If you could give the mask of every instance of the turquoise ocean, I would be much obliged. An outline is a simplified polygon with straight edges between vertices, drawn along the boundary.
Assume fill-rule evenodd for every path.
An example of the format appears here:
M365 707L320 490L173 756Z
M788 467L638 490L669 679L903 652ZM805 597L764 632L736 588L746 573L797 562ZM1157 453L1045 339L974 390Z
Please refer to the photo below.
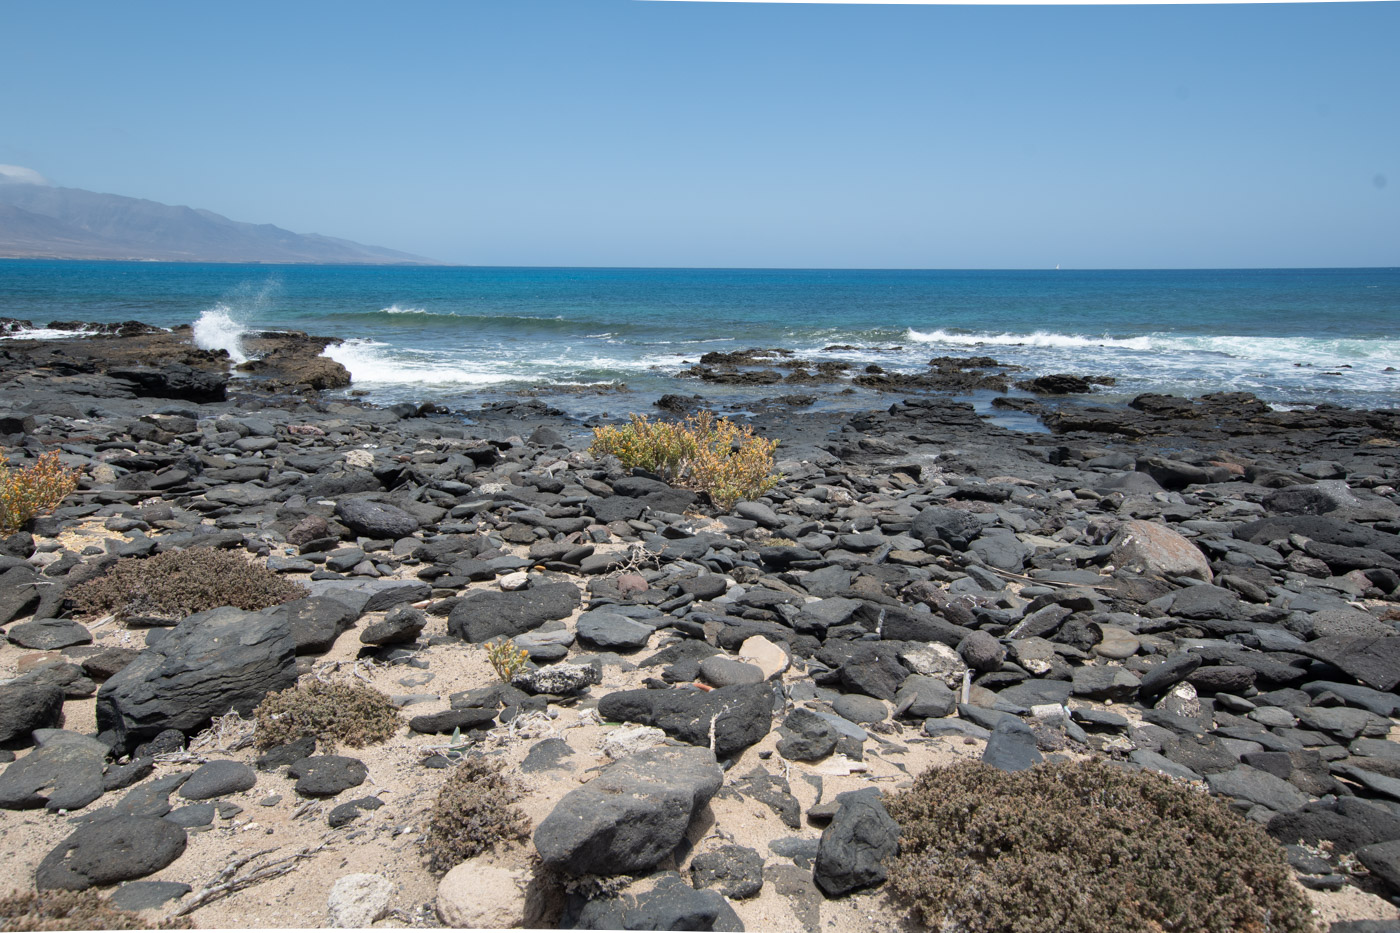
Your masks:
M900 372L920 372L933 356L978 354L1021 366L1031 375L1063 373L1114 377L1118 385L1101 393L1111 401L1150 391L1189 394L1245 389L1280 407L1325 404L1394 409L1400 397L1400 269L1105 271L915 271L296 266L0 260L0 316L34 321L140 321L161 326L193 325L196 342L243 357L240 335L250 330L295 329L345 340L328 352L351 371L355 388L377 402L434 401L463 410L529 390L577 416L642 408L664 393L699 393L737 411L756 398L798 391L818 395L817 408L887 405L891 396L832 387L723 388L675 376L704 353L755 347L787 349L812 360L839 359ZM626 387L627 396L576 388L601 383Z

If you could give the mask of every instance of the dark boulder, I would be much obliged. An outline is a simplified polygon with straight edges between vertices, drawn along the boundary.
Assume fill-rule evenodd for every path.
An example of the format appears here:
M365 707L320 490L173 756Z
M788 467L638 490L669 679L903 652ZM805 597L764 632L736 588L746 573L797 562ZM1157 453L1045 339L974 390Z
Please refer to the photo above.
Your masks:
M295 642L287 618L223 607L186 618L104 684L98 692L96 714L98 731L109 732L120 747L128 747L170 728L189 735L204 727L212 718L233 709L247 716L270 691L285 689L295 684Z

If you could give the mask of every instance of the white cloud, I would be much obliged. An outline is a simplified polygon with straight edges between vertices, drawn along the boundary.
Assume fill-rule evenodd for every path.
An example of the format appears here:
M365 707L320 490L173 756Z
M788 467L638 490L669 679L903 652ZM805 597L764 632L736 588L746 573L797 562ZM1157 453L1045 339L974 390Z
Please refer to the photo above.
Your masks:
M12 165L0 164L0 183L8 183L29 184L45 186L49 185L48 180L36 171L25 167Z

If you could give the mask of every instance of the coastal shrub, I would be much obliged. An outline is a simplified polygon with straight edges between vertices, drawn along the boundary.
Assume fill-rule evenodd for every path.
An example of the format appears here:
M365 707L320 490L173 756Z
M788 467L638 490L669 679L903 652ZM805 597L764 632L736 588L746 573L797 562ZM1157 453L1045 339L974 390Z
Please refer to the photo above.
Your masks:
M189 929L193 926L187 918L158 920L154 925L135 913L111 907L106 898L93 891L46 890L20 893L0 898L0 930L12 931L125 930L160 929Z
M431 815L429 831L425 843L431 870L442 874L463 861L494 848L499 843L526 840L530 831L529 819L513 802L520 792L514 782L503 773L499 763L475 755L467 758L453 770L439 793Z
M69 595L81 612L97 615L112 613L121 618L144 617L175 619L226 605L250 611L268 608L306 595L305 588L284 578L236 552L196 546L182 551L170 551L147 558L124 558L115 562L106 574L72 588Z
M680 422L651 421L644 415L632 414L629 425L596 427L590 450L596 455L614 455L628 468L641 468L661 476L668 482L704 491L719 508L727 510L740 500L756 498L776 485L773 453L779 442L755 436L751 426L740 427L727 418L716 419L713 412L701 411Z
M486 647L488 659L498 676L504 683L510 683L513 675L523 667L528 660L530 654L526 650L517 648L512 640L505 640L488 643Z
M991 933L1164 931L1314 931L1308 899L1294 881L1281 849L1256 825L1249 823L1209 796L1152 772L1132 772L1098 762L1048 765L1012 774L975 761L924 772L910 789L889 799L886 808L901 828L900 851L888 867L892 887L930 928L974 929Z
M44 453L32 465L17 469L11 468L4 452L0 450L0 534L7 535L21 530L36 516L52 510L77 488L78 471L62 466L57 450Z
M254 711L256 745L263 749L285 744L306 736L312 736L320 740L328 738L348 747L360 747L389 738L401 726L401 717L386 695L370 687L312 680L307 684L268 694Z

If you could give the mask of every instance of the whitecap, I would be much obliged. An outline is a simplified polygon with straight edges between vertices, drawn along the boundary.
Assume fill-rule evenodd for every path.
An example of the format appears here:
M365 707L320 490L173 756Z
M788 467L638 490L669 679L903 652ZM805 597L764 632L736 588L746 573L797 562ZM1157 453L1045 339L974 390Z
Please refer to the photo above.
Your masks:
M343 365L350 374L354 384L396 385L401 384L448 384L489 385L518 380L520 376L509 373L445 365L423 356L416 357L388 352L389 344L369 339L355 338L338 345L327 347L323 355Z

